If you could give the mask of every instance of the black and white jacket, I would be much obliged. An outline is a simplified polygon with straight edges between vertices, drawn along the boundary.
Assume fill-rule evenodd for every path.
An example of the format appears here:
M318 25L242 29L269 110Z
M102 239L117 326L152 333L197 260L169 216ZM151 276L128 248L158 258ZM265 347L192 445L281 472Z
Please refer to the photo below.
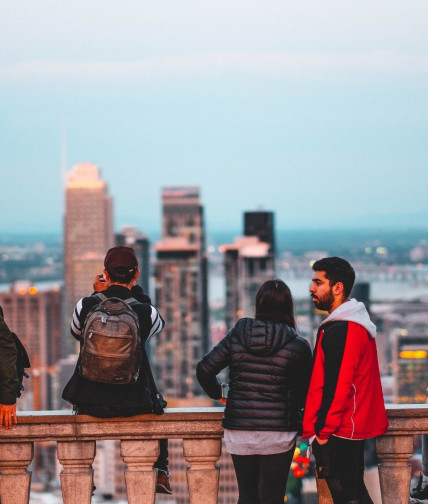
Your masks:
M143 351L143 358L138 379L135 383L124 385L115 385L90 381L80 376L78 364L72 377L63 391L63 398L74 405L78 412L82 412L99 417L128 416L143 413L150 413L154 411L153 396L153 379L146 353ZM131 291L122 285L112 285L102 293L107 297L116 297L124 300L134 297L139 303L132 306L139 319L140 336L143 349L147 340L152 336L159 333L164 328L164 321L157 310L150 303L150 299L145 295L140 287L134 287ZM71 333L73 337L82 343L81 339L84 323L89 312L99 301L93 295L79 300L74 310L71 326Z

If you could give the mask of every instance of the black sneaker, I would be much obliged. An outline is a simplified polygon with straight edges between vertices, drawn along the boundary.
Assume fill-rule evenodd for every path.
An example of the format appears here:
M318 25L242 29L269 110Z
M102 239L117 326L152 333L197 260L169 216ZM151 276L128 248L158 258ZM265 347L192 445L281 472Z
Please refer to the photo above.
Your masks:
M167 494L172 494L172 490L170 485L168 476L162 473L158 473L157 480L157 482L156 493Z
M418 504L428 502L428 485L423 486L423 477L421 473L417 486L415 488L411 489L410 494L411 499L410 500L410 504Z

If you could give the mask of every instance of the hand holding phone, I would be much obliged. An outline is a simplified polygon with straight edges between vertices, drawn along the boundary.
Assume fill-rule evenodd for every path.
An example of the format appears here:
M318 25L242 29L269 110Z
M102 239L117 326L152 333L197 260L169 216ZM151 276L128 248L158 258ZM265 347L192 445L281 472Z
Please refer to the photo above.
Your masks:
M106 280L103 273L96 275L94 280L93 285L94 291L99 292L104 290L108 287L107 286Z
M219 400L221 403L225 405L226 404L229 390L229 384L223 383L221 385L221 397Z

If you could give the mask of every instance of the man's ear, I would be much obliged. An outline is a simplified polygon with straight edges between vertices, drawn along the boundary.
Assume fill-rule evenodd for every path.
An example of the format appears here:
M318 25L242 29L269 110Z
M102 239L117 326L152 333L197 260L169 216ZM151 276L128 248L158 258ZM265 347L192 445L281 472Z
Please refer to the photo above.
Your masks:
M107 280L105 281L110 281L111 279L109 274L107 270L105 268L103 271L105 279Z
M342 282L338 282L333 285L333 294L337 296L343 296L344 294L344 286Z
M140 273L140 270L136 270L135 275L134 273L133 281L136 281Z

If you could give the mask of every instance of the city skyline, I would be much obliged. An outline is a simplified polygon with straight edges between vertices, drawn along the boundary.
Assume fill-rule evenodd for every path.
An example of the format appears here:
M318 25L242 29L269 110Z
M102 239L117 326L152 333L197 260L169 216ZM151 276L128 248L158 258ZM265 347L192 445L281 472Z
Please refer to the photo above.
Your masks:
M428 211L425 194L428 181L427 148L428 5L423 0L404 2L377 0L349 5L333 0L321 2L268 0L263 5L253 0L241 3L186 0L180 3L125 0L120 9L112 0L63 4L42 0L36 4L25 0L18 3L6 1L0 8L0 25L5 43L0 49L0 91L3 97L0 117L2 189L0 232L60 232L64 211L64 173L80 162L92 162L100 167L115 202L115 231L128 224L149 232L161 227L160 197L162 187L173 185L199 186L206 210L206 229L240 229L242 211L264 209L275 211L277 229L321 228L427 227ZM25 32L30 44L17 34Z

